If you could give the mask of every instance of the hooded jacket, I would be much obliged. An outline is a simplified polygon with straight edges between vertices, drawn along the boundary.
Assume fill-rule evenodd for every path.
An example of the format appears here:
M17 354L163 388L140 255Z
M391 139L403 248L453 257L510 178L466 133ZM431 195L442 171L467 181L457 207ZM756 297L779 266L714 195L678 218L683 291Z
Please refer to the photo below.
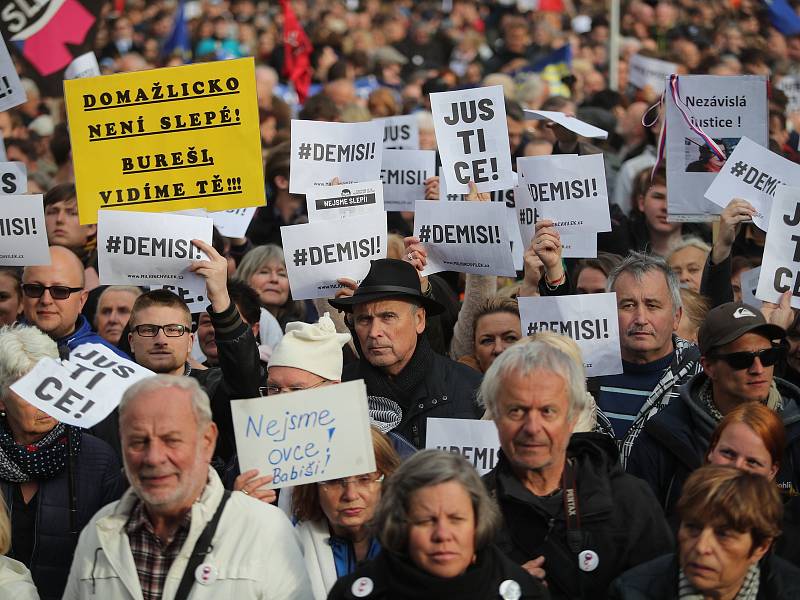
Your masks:
M498 465L483 478L486 486L498 502L504 518L504 524L497 541L499 548L520 565L543 554L548 588L553 599L604 598L608 587L614 578L636 565L671 551L673 546L672 535L655 498L644 483L624 473L619 463L615 441L607 436L593 433L579 433L572 436L566 455L572 462L576 480L578 526L568 530L563 503L560 511L553 517L545 508L545 499L534 496L517 478L501 450ZM579 552L593 550L598 560L594 569L582 570L579 566ZM577 538L578 552L574 551L567 542L568 537Z
M627 472L646 481L653 491L668 517L673 514L684 484L690 473L705 463L710 439L718 423L708 412L699 398L700 390L708 378L704 373L699 373L680 389L680 397L649 421L635 443L627 464ZM780 415L785 426L787 446L776 480L783 492L796 494L800 487L800 427L800 388L776 377L774 381L782 399L783 406Z

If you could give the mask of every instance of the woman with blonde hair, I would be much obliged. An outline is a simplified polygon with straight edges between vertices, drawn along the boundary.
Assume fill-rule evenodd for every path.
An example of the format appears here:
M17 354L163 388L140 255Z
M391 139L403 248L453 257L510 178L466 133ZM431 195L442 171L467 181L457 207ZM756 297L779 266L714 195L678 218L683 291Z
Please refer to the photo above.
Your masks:
M13 598L17 600L39 600L39 596L28 569L23 563L10 558L4 555L11 549L11 525L3 495L0 493L0 598Z

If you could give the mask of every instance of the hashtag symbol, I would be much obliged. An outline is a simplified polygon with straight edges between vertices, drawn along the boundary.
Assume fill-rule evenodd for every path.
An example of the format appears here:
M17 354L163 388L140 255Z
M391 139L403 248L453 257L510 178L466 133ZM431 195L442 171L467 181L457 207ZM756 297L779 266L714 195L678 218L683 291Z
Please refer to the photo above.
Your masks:
M310 158L311 154L311 148L312 148L310 143L301 143L299 150L299 159L306 160Z
M120 236L110 236L107 238L106 251L109 253L118 253L120 249L121 245L121 241Z
M297 249L294 253L294 262L295 266L304 266L307 261L307 257L308 253L306 249Z
M737 177L741 177L747 169L748 165L741 161L737 161L731 168L730 173Z
M430 225L422 225L419 234L419 238L420 242L425 243L429 242L431 229Z
M538 332L537 331L537 327L535 323L531 322L528 327L527 334L529 336L533 335Z

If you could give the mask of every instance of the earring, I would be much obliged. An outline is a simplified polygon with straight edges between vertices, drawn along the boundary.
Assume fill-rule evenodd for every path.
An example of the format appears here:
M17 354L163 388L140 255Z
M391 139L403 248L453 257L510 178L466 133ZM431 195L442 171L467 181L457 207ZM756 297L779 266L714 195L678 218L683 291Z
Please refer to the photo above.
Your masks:
M0 410L0 418L4 418L6 417L6 413L5 410Z

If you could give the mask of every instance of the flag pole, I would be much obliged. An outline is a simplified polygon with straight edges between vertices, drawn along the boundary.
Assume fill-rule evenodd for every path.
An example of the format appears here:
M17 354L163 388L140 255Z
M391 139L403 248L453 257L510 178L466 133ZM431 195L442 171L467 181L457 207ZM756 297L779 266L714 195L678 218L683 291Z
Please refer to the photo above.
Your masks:
M610 20L609 43L609 87L611 90L618 91L619 85L619 57L620 35L620 0L610 0Z

